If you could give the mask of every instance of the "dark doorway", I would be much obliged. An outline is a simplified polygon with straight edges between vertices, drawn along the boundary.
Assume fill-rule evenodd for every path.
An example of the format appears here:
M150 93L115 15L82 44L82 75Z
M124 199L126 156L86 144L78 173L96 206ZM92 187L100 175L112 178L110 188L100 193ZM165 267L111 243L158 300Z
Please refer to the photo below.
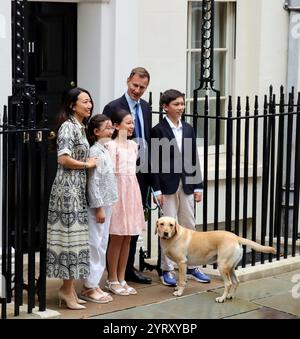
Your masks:
M48 103L48 110L49 128L53 130L55 117L59 109L63 93L71 87L75 87L77 82L77 4L73 3L28 2L28 83L36 85L37 96ZM53 151L49 153L49 189L53 181L56 171L56 152Z

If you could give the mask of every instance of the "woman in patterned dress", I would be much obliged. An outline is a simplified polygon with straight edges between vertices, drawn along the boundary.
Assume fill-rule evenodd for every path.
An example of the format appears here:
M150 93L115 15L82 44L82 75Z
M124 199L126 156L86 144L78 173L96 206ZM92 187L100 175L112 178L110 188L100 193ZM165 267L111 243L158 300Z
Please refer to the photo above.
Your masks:
M51 191L49 203L47 233L47 277L52 278L58 278L64 280L58 294L60 304L63 299L70 309L84 309L85 307L79 303L85 303L77 297L74 287L74 279L85 279L89 274L89 254L86 191L86 169L95 167L97 163L97 157L88 158L89 144L86 137L85 126L93 110L93 102L88 91L81 88L73 88L66 94L65 99L58 117L57 145L58 167Z

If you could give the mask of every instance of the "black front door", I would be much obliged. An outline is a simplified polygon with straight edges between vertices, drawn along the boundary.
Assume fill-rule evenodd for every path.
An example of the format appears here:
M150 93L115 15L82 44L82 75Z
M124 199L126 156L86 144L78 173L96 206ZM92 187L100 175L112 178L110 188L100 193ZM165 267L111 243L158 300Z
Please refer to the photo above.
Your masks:
M30 84L36 84L37 96L48 103L48 110L49 128L53 129L56 116L58 112L64 92L70 88L76 86L77 80L77 4L73 3L28 2L28 78ZM49 188L54 178L56 170L56 152L49 152Z

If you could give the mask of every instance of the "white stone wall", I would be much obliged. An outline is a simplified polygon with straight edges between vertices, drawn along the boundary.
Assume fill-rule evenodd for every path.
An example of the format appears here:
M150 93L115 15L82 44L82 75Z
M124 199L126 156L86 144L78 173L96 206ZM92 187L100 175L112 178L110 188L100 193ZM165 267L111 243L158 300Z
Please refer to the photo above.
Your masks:
M146 0L138 0L138 63L145 66L148 69L152 76L149 88L153 93L153 108L157 110L158 108L159 93L170 88L175 88L185 92L186 86L186 59L187 37L187 1L179 0L154 0L150 1Z
M10 18L11 8L11 0L1 0L0 9L0 62L0 115L2 121L3 105L7 105L7 98L11 93L11 22Z
M137 65L144 65L150 72L152 77L149 89L154 93L154 104L157 105L158 93L163 90L172 87L178 88L184 91L186 86L187 0L138 0L111 0L107 1L79 1L78 8L78 83L90 89L95 97L96 105L100 111L106 102L119 95L126 89L126 78L130 69ZM288 12L284 11L282 0L237 0L237 56L235 62L235 77L233 95L245 95L264 94L271 82L276 88L286 83L288 36ZM2 106L11 90L11 43L10 20L10 0L2 0L0 6L0 37L1 57L0 70L1 74L0 93L0 102Z
M288 18L288 14L283 8L283 2L279 0L237 0L237 30L236 49L237 53L236 64L235 95L247 96L264 95L268 90L268 86L272 84L279 89L280 85L286 85L287 66Z
M78 4L78 84L91 90L92 95L95 100L95 112L101 112L106 103L123 94L126 89L126 81L131 69L138 64L137 53L138 46L137 41L138 24L137 15L137 0L112 0L108 2L87 3L83 2Z
M78 86L88 89L92 95L95 105L94 112L99 113L100 88L101 70L101 47L100 43L101 31L100 29L101 25L101 4L96 3L90 4L80 4L78 6L78 51L77 49L78 57L78 62L77 69L78 67L77 82Z
M288 70L288 83L289 87L294 86L296 90L300 91L300 33L300 15L299 11L291 11L290 18L290 22L289 31L290 29L289 43ZM291 7L300 7L300 0L293 0L290 4Z

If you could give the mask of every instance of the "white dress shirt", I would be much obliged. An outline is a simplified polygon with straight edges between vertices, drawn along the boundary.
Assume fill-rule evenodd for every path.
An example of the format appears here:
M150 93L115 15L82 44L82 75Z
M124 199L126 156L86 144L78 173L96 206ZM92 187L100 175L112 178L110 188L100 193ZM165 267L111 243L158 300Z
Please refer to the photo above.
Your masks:
M181 153L182 149L182 141L183 129L181 120L179 120L178 125L179 126L175 126L173 122L170 120L168 116L167 115L166 120L170 126L175 137L178 147L178 148Z

